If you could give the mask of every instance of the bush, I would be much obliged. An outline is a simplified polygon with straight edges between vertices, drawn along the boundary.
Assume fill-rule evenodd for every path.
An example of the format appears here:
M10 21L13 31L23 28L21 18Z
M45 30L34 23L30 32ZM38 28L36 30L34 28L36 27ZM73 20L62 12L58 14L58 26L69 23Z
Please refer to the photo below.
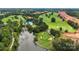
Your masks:
M53 15L53 12L50 14Z
M34 33L38 33L44 31L46 31L48 29L48 25L44 24L46 23L41 23L41 24L34 28L33 31Z
M53 36L58 37L60 36L60 32L56 30L52 29L51 28L50 32Z
M44 31L46 31L48 29L48 25L45 23L41 21L43 20L40 20L38 24L37 22L37 28L36 26L33 30L34 33L38 33Z
M51 18L51 22L55 22L56 21L55 18Z
M68 30L65 30L65 32L68 32Z
M5 48L4 43L0 42L0 51L1 51Z
M79 28L78 24L71 21L68 21L68 24L72 26L74 29L78 29Z
M48 29L48 25L44 23L40 24L39 27L40 31L44 31Z
M58 51L72 51L77 49L74 47L76 47L74 43L71 39L67 39L58 38L54 39L52 44L53 44L54 49Z
M29 32L32 32L33 30L32 26L30 25L25 26L27 27Z
M15 19L18 19L17 15L16 17L15 15Z
M39 33L40 31L39 27L35 27L33 30L34 35L35 33Z
M62 31L62 27L60 27L60 31Z

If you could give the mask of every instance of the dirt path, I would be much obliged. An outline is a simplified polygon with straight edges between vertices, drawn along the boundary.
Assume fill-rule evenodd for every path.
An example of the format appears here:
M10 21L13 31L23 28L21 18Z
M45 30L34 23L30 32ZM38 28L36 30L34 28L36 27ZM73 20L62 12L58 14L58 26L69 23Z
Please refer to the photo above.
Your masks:
M14 41L15 41L14 37L12 37L12 40L9 50L12 50L13 44L14 46ZM13 34L13 33L12 32L12 34Z
M70 38L75 42L79 42L79 32L75 32L77 33L64 33L63 35Z

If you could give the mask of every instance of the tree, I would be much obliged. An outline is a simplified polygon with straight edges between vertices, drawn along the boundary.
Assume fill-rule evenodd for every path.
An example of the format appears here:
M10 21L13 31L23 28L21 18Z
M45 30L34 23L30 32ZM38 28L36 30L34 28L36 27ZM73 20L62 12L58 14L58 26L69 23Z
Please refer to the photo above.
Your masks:
M62 31L62 27L60 27L60 31Z
M76 47L74 43L75 42L70 39L64 39L60 38L56 38L52 41L54 42L52 43L55 50L58 51L72 51L77 49L74 47Z
M12 37L11 32L11 28L10 27L6 25L7 26L5 26L0 29L1 37L2 37L0 42L3 42L4 44L4 49L2 50L5 50L6 46L8 48L11 42Z
M47 24L43 22L43 24L42 22L39 26L40 31L46 31L48 29L48 25Z
M37 19L33 19L33 23L36 25L39 25L39 20Z
M4 44L5 43L0 42L0 51L3 51L5 47Z
M3 38L1 34L0 35L0 41L2 41L2 37Z
M33 23L38 26L34 27L36 28L33 28L33 32L36 33L43 31L46 31L48 29L48 25L47 24L43 22L43 18L38 19L36 20L37 19L33 19Z
M3 23L0 19L0 24L4 24Z
M79 27L79 25L78 24L73 22L73 21L68 20L68 24L74 28L74 29L78 29Z
M53 15L53 12L50 14Z
M22 26L22 22L13 21L12 22L10 18L7 22L7 26L6 24L5 26L0 28L0 42L1 42L5 43L1 45L0 50L16 50L16 49L18 45L18 40L20 31L21 33ZM14 41L15 40L11 49L10 48L11 43L12 45L12 40L14 37ZM4 45L4 49L3 47ZM12 33L13 33L13 34L12 35ZM15 35L15 33L16 33L16 34ZM2 47L2 45L3 45L3 46Z
M32 32L33 30L32 26L30 25L25 26L27 27L29 32Z
M19 19L18 18L15 14L15 19Z
M68 30L65 30L65 32L68 32Z
M38 27L33 28L33 32L36 33L43 32L41 31L46 31L48 29L48 25L43 22L40 24L36 26Z
M65 21L63 18L62 21Z
M51 18L51 22L55 22L57 20L55 18Z
M48 17L48 14L45 14L46 17Z
M43 22L43 18L40 18L39 21L39 23L42 23Z
M46 17L50 18L51 14L45 14Z
M74 11L70 10L66 10L67 14L71 16L73 16L77 18L79 18L79 10L72 10Z
M36 34L34 33L39 33L40 31L39 27L35 27L34 29L33 27L33 33Z
M60 36L60 32L56 30L52 29L51 28L50 32L53 36L58 37Z

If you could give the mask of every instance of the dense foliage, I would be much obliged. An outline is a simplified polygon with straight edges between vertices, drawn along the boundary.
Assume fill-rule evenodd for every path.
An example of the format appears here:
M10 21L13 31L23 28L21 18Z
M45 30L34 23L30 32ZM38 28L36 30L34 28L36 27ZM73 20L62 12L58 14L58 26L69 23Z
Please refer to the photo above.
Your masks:
M74 41L70 40L72 39L67 39L63 38L65 39L61 38L55 38L52 43L53 44L53 48L57 51L72 51L79 50L78 46L79 48L79 44L75 44Z
M17 21L12 22L11 20L8 20L7 23L5 26L4 23L2 21L0 21L1 22L0 24L2 24L3 26L0 28L0 45L1 46L0 49L1 51L8 50L9 51L9 50L16 50L18 45L18 38L19 38L19 34L20 34L22 28L22 24L21 25L22 21L20 21L20 23L18 23ZM19 25L20 24L20 25Z
M68 21L68 24L72 26L74 29L78 29L79 27L79 25L78 24L71 21Z
M60 36L60 31L59 31L52 29L51 28L50 32L53 36L58 37Z
M40 9L38 13L38 9L36 10L29 9L25 10L27 9L20 10L22 9L19 9L15 10L10 10L10 12L5 12L9 10L4 11L0 12L2 13L0 16L0 51L12 51L17 50L18 45L19 35L22 29L22 27L26 27L31 34L32 31L34 35L35 33L35 38L34 43L35 43L41 47L49 50L53 50L60 51L58 50L63 51L61 50L68 51L79 50L79 44L75 44L74 41L72 41L69 37L68 39L62 38L64 36L60 35L64 33L62 32L74 32L72 33L76 32L76 31L79 27L79 25L78 24L71 21L65 21L65 19L61 19L63 18L59 16L57 12L58 12L58 9L52 10L53 9L49 10L51 9L45 9L48 11L45 11L41 9ZM79 12L77 11L73 11L72 13L72 11L61 9L67 12L68 14L76 17L79 18ZM52 12L47 12L49 11L54 11Z

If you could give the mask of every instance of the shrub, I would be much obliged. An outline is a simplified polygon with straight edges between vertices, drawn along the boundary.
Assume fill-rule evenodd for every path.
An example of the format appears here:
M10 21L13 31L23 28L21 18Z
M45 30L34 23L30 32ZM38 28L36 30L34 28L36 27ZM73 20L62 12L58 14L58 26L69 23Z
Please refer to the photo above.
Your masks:
M68 30L65 30L65 32L68 32Z
M56 21L55 18L51 18L51 22L55 22Z
M56 30L52 29L51 28L50 32L53 36L58 37L60 36L60 32Z
M60 31L62 31L62 27L60 27Z
M72 51L77 49L74 47L76 47L74 43L71 39L64 39L60 38L56 38L52 41L54 42L52 43L55 50L60 51Z
M78 24L71 21L68 21L68 24L72 26L74 29L78 29L79 27L79 25Z

